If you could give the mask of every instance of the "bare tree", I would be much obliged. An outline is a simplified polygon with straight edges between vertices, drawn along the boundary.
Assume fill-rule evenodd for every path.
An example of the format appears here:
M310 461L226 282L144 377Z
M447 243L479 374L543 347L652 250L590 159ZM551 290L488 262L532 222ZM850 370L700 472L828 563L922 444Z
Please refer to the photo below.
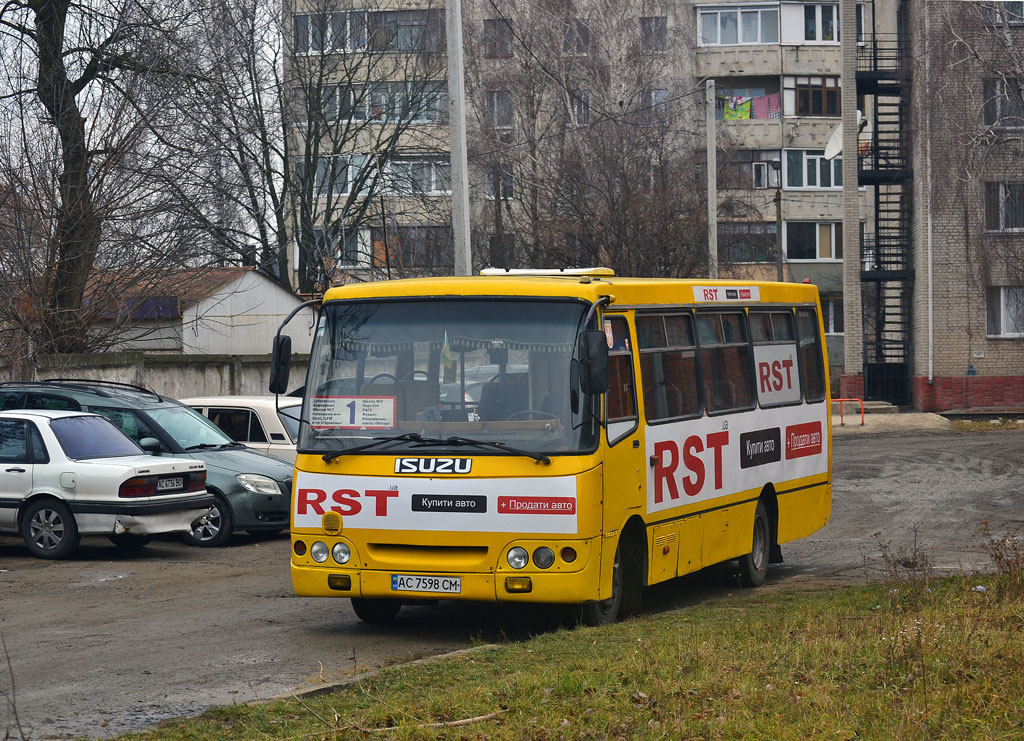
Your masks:
M180 91L198 77L196 55L184 41L202 14L191 5L159 6L127 0L113 0L82 5L63 0L8 1L0 11L0 267L7 285L0 311L0 327L7 345L28 354L66 353L105 349L117 343L117 334L133 320L119 300L127 287L143 285L164 271L195 263L207 250L196 224L184 216L174 195L155 189L151 174L186 149L175 135L188 115L178 104Z
M209 163L206 204L194 204L197 217L206 219L224 254L254 265L287 288L307 292L326 288L345 264L370 265L360 276L372 278L387 272L383 245L358 241L373 225L389 223L406 210L421 214L435 203L416 189L423 177L422 169L446 158L447 140L439 125L446 122L444 11L429 7L417 11L393 10L383 3L362 4L354 11L327 0L304 4L300 10L273 0L227 0L212 9L203 44L212 60L209 83L197 88L203 129L202 150L216 154ZM433 179L447 178L447 165L442 172L427 174ZM292 267L298 275L298 285L292 285ZM299 259L292 265L293 248Z
M700 274L707 260L705 189L703 163L704 136L702 94L679 81L686 76L666 70L669 41L664 17L636 18L636 5L604 2L486 3L482 31L468 41L486 59L466 81L479 117L473 122L480 133L470 151L479 201L488 205L477 212L476 254L503 268L521 265L556 267L586 264L608 265L626 274L678 276Z

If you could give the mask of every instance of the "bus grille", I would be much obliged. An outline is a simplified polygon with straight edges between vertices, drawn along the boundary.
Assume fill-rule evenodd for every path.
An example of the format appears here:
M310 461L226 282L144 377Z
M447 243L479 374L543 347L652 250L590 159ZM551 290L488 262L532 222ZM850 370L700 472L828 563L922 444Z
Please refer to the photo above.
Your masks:
M484 546L445 546L403 545L379 543L368 543L367 548L373 566L381 568L393 568L431 570L465 570L486 568L488 564L488 548Z

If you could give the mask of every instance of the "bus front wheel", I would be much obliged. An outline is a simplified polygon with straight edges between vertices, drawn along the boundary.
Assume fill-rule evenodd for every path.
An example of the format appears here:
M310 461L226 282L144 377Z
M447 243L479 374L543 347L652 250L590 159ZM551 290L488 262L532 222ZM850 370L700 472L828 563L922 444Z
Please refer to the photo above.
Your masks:
M363 622L374 623L385 623L393 621L397 616L401 608L401 601L386 599L358 598L352 597L351 601L354 612Z
M612 581L612 593L607 599L584 603L582 607L582 623L589 626L596 626L613 623L617 620L622 606L623 592L622 545L621 540L616 549L613 566Z
M740 558L740 578L743 586L754 587L762 585L766 578L768 568L771 545L770 538L770 531L766 509L762 501L758 501L754 518L752 542L752 549L750 553Z

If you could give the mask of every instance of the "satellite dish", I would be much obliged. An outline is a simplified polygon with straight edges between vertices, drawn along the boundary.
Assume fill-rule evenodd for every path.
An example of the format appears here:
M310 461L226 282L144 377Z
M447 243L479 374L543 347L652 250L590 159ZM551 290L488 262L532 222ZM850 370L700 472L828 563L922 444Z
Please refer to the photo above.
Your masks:
M840 123L831 136L827 144L824 153L825 160L831 160L842 153L843 131L842 123ZM861 111L856 111L857 125L857 130L859 134L861 128L863 119Z

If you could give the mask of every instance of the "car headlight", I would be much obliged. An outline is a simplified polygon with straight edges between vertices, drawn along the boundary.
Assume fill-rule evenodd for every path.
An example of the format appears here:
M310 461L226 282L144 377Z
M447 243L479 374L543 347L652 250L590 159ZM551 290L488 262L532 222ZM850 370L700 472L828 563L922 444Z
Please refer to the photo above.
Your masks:
M345 564L350 560L351 554L349 546L344 543L340 542L335 544L332 550L332 554L335 561L340 564Z
M520 547L512 547L507 554L507 561L510 566L515 569L522 569L529 563L529 556L526 550Z
M323 563L328 559L329 550L326 544L321 541L317 541L312 544L309 552L312 559L318 563Z
M555 559L555 555L552 549L545 546L541 546L534 551L533 555L534 563L538 568L545 569L550 568L553 564Z
M241 486L248 491L254 493L272 495L276 495L281 494L281 490L276 481L268 476L251 473L236 474L236 479Z

